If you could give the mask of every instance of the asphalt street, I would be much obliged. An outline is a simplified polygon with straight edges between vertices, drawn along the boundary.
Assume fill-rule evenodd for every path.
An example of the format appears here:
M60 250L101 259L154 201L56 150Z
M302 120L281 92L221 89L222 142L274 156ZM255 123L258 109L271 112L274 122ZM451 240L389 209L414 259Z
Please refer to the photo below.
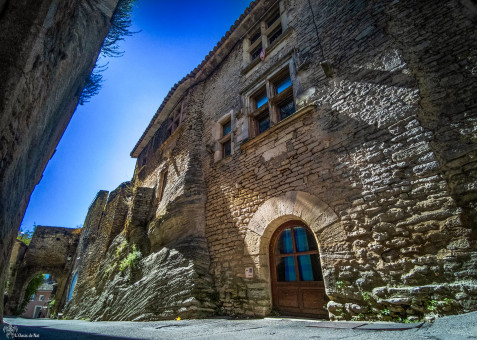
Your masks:
M219 339L223 340L242 339L284 339L288 340L303 339L361 339L365 340L384 339L403 339L407 340L422 339L430 340L477 339L477 312L460 315L438 318L432 323L413 324L350 322L334 322L307 320L271 318L246 320L213 319L147 322L91 322L79 320L61 320L39 319L6 318L0 328L0 339L13 339L10 335L14 334L16 339L65 339L69 340L84 339Z

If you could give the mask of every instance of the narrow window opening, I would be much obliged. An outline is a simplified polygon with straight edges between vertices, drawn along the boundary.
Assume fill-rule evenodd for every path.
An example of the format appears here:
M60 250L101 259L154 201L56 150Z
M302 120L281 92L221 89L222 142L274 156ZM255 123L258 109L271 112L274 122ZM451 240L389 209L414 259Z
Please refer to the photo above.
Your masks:
M222 144L222 151L223 159L231 154L231 141L230 139L226 141Z
M165 190L167 183L168 172L167 170L163 172L161 178L161 185L159 198L159 202L161 202L164 196Z
M282 28L283 27L279 26L269 35L269 44L271 45L281 36L282 32Z
M256 59L260 56L262 50L262 46L260 43L256 48L252 50L250 54L251 54L251 59L252 61Z
M267 28L271 27L276 21L280 19L280 12L277 10L276 12L272 14L266 22Z
M257 127L257 134L260 134L266 131L270 128L270 119L268 110L264 112L256 117Z
M229 121L223 125L223 132L222 130L223 134L221 135L225 136L231 132L231 121Z

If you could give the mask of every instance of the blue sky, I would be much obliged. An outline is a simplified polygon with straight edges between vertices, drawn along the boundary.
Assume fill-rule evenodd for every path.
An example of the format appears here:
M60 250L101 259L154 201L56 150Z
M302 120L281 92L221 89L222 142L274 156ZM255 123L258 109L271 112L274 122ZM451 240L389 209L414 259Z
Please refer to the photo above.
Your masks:
M100 64L108 63L108 68L103 74L104 82L100 93L85 105L78 107L58 146L55 154L45 169L42 179L33 192L22 223L22 230L30 230L34 224L50 226L73 227L83 224L89 206L99 190L114 190L119 184L132 178L135 162L129 155L170 88L184 76L196 67L216 44L249 4L250 0L235 0L215 1L209 0L191 1L139 0L133 14L133 31L140 31L120 44L125 54L119 58L101 59Z

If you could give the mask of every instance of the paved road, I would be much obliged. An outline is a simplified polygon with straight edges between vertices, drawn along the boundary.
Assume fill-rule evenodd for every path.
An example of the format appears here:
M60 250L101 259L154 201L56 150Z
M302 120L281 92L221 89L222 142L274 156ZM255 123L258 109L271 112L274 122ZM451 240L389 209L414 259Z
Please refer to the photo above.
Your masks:
M218 339L223 340L244 339L248 340L259 339L284 339L288 340L309 339L359 339L366 340L399 339L408 340L421 339L432 340L477 339L477 312L462 315L439 318L433 323L424 323L420 328L416 325L381 323L339 322L340 323L321 322L309 320L281 319L230 320L220 319L190 320L149 322L91 322L76 320L25 319L19 318L5 318L4 323L0 327L0 339L6 339L5 329L16 327L17 339L65 339L69 340L84 339ZM401 329L410 326L415 328L405 330Z

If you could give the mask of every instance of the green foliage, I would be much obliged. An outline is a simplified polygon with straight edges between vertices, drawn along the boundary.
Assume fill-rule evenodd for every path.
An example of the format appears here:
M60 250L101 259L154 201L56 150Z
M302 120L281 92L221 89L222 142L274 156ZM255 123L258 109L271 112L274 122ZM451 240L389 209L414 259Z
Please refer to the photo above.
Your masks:
M127 246L127 242L125 241L121 243L116 250L116 257L120 257L121 254L126 247Z
M342 289L344 286L344 282L342 281L337 281L336 284L336 286L338 289Z
M32 239L34 233L37 227L36 223L35 225L34 223L33 228L31 231L23 231L21 227L20 228L18 232L17 239L23 242L28 246L30 243Z
M124 54L119 47L119 42L125 39L125 37L130 36L135 33L130 31L130 27L132 23L131 18L131 13L137 0L120 0L111 19L111 28L103 43L97 62L92 72L86 80L85 85L79 99L79 104L82 105L90 101L91 98L98 94L102 86L103 78L101 73L107 69L107 64L100 66L98 63L101 57L119 57Z
M365 302L369 302L371 298L368 292L361 292L362 297Z
M50 305L48 305L50 309L53 308L53 307L55 303L55 299L54 299L48 304Z
M443 300L446 305L451 306L454 304L455 300L453 299L448 298L444 298L444 300Z
M142 256L141 252L140 251L136 249L135 245L133 245L132 249L133 251L127 255L127 257L120 262L119 268L121 272L127 268L129 268L132 270L138 267L139 262Z
M389 309L383 309L379 311L379 314L383 316L389 316L391 313Z
M352 317L352 320L355 321L364 321L365 319L365 315L363 313L359 313L358 315Z
M45 279L45 275L43 274L39 274L32 279L27 286L26 290L25 291L23 300L20 305L17 311L18 316L19 315L23 314L31 296L36 293L38 289L43 283Z
M426 302L426 309L431 312L435 311L437 306L435 305L437 305L437 301L432 299Z
M113 271L117 268L117 264L116 262L112 265L108 266L108 268L106 269L104 274L103 277L109 277Z

